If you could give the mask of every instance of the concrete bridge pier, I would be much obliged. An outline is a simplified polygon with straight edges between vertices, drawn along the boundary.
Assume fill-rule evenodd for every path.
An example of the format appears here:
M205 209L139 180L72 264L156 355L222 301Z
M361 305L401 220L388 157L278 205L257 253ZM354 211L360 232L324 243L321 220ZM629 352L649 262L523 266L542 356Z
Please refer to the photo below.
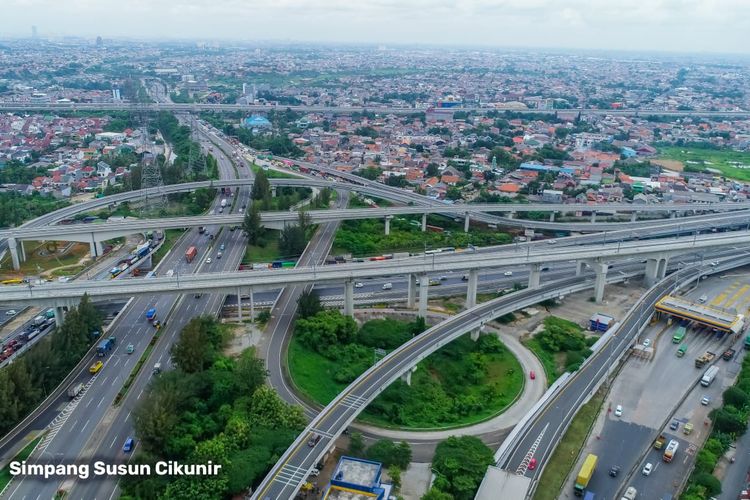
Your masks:
M645 274L645 280L646 286L651 287L658 281L666 276L666 273L668 265L668 257L663 255L647 259Z
M237 312L238 316L237 318L239 322L243 322L242 303L242 292L240 287L237 287L236 295L237 297L237 307L238 311Z
M8 245L11 256L12 264L14 270L20 270L20 264L18 248L18 244L15 238L9 236L8 241Z
M472 330L471 329L470 336L471 340L475 342L478 341L478 340L482 333L482 327L480 327Z
M556 213L557 212L553 211L551 213L550 211L550 216L549 221L551 222L555 222L555 219Z
M386 216L385 219L385 234L387 237L390 233L390 220L394 217L392 216Z
M605 263L596 263L592 265L596 274L595 283L595 302L600 303L603 301L605 285L606 285L606 278L608 269L608 265Z
M61 327L63 323L65 315L66 310L65 312L64 306L58 305L57 304L54 308L55 316L55 326L57 327Z
M516 214L516 212L514 211L512 211L508 213L507 217L510 219L511 219L515 218Z
M630 221L632 222L636 222L637 220L637 212L635 211L633 212L631 212L631 216Z
M592 211L590 219L590 221L592 224L596 222L597 213L596 211Z
M530 271L528 285L528 289L538 289L540 286L541 268L541 264L535 263L530 266Z
M425 232L427 228L427 215L425 212L422 216L421 227L422 232Z
M414 373L417 369L417 365L415 365L402 375L401 376L401 380L409 386L411 386L411 379L412 373Z
M351 279L345 282L344 299L344 315L348 316L353 317L354 313L354 301L353 297L354 293L354 283Z
M669 218L672 219L673 219L677 218L677 212L675 211L670 211L669 214Z
M100 257L103 253L103 247L101 242L97 241L92 237L92 241L90 243L90 254L92 258L96 258Z
M277 195L277 186L273 185L271 187L271 195L272 197L276 197Z
M468 275L468 281L466 301L466 309L476 306L477 293L478 279L478 269L470 269Z
M586 265L586 261L577 261L576 264L576 276L581 276L585 270Z
M418 313L420 317L426 318L427 316L428 296L429 280L426 274L421 274L419 280L420 278L419 291L419 306Z
M24 242L22 239L19 243L20 251L20 258L21 262L25 262L27 259L25 252L25 249Z
M415 282L417 278L415 274L409 274L407 277L408 282L407 287L407 307L411 309L415 308L416 298L416 284Z
M470 215L468 212L465 214L464 221L464 232L469 232L470 224Z
M254 303L253 290L251 287L249 292L250 302L250 317L251 321L254 321L255 317L254 310Z

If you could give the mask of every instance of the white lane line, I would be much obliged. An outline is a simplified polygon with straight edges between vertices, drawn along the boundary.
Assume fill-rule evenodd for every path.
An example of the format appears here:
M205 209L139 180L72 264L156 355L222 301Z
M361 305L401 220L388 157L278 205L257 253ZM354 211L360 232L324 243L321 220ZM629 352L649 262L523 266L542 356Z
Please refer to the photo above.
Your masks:
M82 428L80 432L83 433L88 424L89 424L90 420L91 419L88 419Z
M141 396L144 391L142 388L137 397L137 399L140 399Z
M99 408L99 407L102 403L104 401L102 397L97 405L97 408Z
M117 438L116 435L113 439L112 443L110 445L110 450L113 447L115 442L116 442Z

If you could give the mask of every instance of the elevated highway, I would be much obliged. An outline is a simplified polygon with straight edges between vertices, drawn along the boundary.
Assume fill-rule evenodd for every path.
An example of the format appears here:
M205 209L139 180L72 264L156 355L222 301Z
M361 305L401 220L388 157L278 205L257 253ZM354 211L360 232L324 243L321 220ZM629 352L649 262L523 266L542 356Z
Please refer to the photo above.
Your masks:
M606 262L636 256L644 258L647 265L647 279L654 280L666 273L666 264L671 254L690 252L701 253L711 249L739 247L750 242L750 230L724 233L684 236L670 239L627 241L616 241L579 246L565 246L553 247L549 244L520 246L512 245L497 247L488 252L467 252L429 255L372 262L265 270L210 273L198 275L115 280L106 282L77 281L66 283L50 283L40 286L7 286L0 289L0 302L49 304L57 301L74 299L86 293L93 297L127 297L147 294L211 292L232 293L243 288L259 290L294 284L299 285L330 282L345 282L349 288L355 279L408 274L419 275L427 273L457 271L472 273L484 269L508 266L531 266L530 287L538 287L541 266L552 262L571 261L585 262L594 269L597 275L597 298L601 298L608 268ZM428 281L420 281L420 309L426 308ZM476 291L476 278L473 287Z
M184 103L41 103L33 103L5 101L0 103L0 110L9 111L68 111L113 110L198 112L203 111L226 112L242 111L253 112L283 111L288 109L306 113L314 112L318 113L343 114L360 113L366 111L383 114L406 115L425 112L426 108L411 108L387 106L373 107L353 106L349 107L335 106L254 105L234 104ZM744 110L730 111L695 110L666 110L642 108L626 109L599 109L577 108L562 110L508 109L489 107L455 107L450 110L456 112L463 111L480 113L509 111L515 113L546 114L550 115L562 112L574 114L580 113L584 115L617 115L621 116L644 115L675 116L673 117L692 116L744 117L750 116L750 112Z

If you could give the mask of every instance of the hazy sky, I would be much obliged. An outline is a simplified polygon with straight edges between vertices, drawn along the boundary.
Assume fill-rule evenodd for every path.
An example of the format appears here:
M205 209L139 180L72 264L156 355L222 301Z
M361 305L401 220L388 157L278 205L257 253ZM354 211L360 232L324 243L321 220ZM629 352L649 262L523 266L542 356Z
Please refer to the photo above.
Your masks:
M282 40L392 43L413 43L510 46L750 53L750 0L273 0L0 0L0 36L30 36L32 24L37 26L40 35L72 34L80 36L262 40Z

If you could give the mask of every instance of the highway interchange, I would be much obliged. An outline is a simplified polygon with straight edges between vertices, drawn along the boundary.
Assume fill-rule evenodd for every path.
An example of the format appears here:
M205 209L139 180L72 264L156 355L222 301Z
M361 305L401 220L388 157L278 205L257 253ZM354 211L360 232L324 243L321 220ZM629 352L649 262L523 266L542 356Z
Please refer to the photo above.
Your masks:
M168 365L168 350L179 330L192 317L201 313L216 314L224 301L223 294L204 294L196 298L190 287L178 287L180 292L191 290L189 294L179 295L170 290L163 294L133 299L111 332L118 337L117 351L106 359L106 365L62 424L56 430L55 438L46 443L42 456L51 460L69 459L71 453L81 456L105 456L121 459L125 458L120 450L123 440L132 434L131 412L150 378L149 366L156 362ZM287 478L298 480L305 469L313 466L324 446L352 420L371 398L412 364L446 342L495 316L539 301L543 297L560 295L561 291L590 287L590 275L558 279L555 285L547 285L541 290L528 290L484 304L464 315L460 315L433 328L439 340L429 346L405 344L403 352L382 376L363 375L366 382L354 388L361 392L343 393L333 414L324 410L313 422L315 428L328 434L315 449L305 451L301 460L293 453L279 464L269 477L278 478L281 471L293 471ZM172 269L176 278L184 283L194 280L196 271L217 272L235 270L243 255L245 242L241 232L219 231L219 226L208 229L212 233L220 235L212 242L195 230L189 230L160 265L159 273ZM167 320L168 325L144 369L134 383L127 396L118 407L111 409L111 404L123 380L122 374L127 374L155 331L144 319L145 310L155 305L158 311L174 311ZM300 286L286 288L276 306L274 318L269 329L275 352L282 352L292 318ZM328 223L318 231L301 261L301 265L319 264L329 251L336 224ZM50 498L59 484L43 484L27 480L15 480L10 491L11 498ZM113 481L89 482L72 485L72 498L107 498L116 487ZM432 256L445 266L424 265L420 272L440 273L462 268L448 262L462 257L456 254L445 258ZM691 219L679 221L664 221L665 232L687 232ZM218 155L222 179L234 176L234 168L226 154ZM193 244L202 250L192 264L185 263L184 250ZM549 247L538 245L515 246L514 253L522 253L524 247L531 256L537 247L540 253L549 251ZM271 383L283 393L284 382L280 370L271 370ZM402 295L406 288L406 278L393 279L394 290L387 293ZM517 271L513 277L492 275L494 282L509 283L526 276ZM562 261L549 275L552 279L574 267ZM206 261L223 242L227 248L222 259L214 258L209 265ZM443 286L465 287L457 271ZM375 285L367 284L359 291L360 295L378 293L379 280ZM270 498L282 498L300 482L286 481L281 494ZM340 286L324 287L324 295L340 296ZM121 349L130 342L136 345L136 355L128 356ZM612 279L625 279L633 271L611 272ZM243 187L236 197L241 200L247 199L248 187ZM80 380L89 380L87 363L80 375ZM273 292L260 292L257 299L262 300L266 297L273 297ZM612 352L626 347L625 335ZM601 245L612 247L617 240L610 236L609 242ZM250 169L240 167L240 174L250 175ZM278 287L278 279L274 278L268 287ZM684 270L672 275L676 278L690 272ZM62 219L59 215L47 218L47 222ZM345 204L346 197L339 193L338 200ZM58 288L75 287L76 281ZM281 481L275 480L271 483L281 488ZM203 251L211 242L213 251ZM558 249L569 245L561 240ZM634 237L632 230L627 238L623 234L623 240ZM589 235L601 242L601 235ZM618 242L621 250L629 244ZM378 275L364 273L364 278ZM693 236L693 242L699 242L698 236ZM305 442L304 433L298 441ZM54 283L49 289L58 290ZM55 406L47 414L53 415ZM294 397L290 392L285 398ZM501 267L496 263L490 267Z

